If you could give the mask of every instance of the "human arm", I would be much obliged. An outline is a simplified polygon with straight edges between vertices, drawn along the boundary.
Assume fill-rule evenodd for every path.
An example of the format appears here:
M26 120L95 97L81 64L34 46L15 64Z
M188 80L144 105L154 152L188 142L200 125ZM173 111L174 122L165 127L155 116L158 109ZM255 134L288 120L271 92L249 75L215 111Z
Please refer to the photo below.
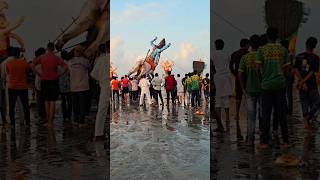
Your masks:
M43 75L38 71L39 70L35 67L40 64L41 64L41 57L38 57L37 59L36 57L30 65L30 67L34 73L40 77Z
M3 33L6 34L10 33L10 32L15 30L16 29L24 22L25 18L23 17L21 17L18 21L14 23L10 26L5 29L4 29Z
M150 43L150 45L154 48L156 48L156 45L154 43L157 39L157 37L155 37Z
M61 67L61 71L58 73L58 77L62 76L63 75L68 71L68 66L61 58L57 57L56 62L57 60L57 64Z
M9 35L9 38L12 38L16 40L20 46L21 47L21 51L24 52L25 50L25 45L21 37L14 33L9 33L8 37Z
M171 46L171 43L168 43L167 45L161 48L159 52L161 53L161 52L165 50Z
M237 76L235 68L235 57L234 56L236 55L232 54L231 57L230 63L229 64L229 68L231 72L234 76Z
M240 62L238 70L238 77L240 84L241 88L244 94L246 92L245 90L244 77L246 70L246 66L245 62L244 57L240 60Z

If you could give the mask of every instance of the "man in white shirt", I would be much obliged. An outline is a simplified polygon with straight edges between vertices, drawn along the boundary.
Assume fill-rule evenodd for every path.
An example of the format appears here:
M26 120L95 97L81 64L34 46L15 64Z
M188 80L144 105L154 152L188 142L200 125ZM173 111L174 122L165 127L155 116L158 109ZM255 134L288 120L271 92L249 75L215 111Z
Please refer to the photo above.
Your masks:
M146 95L147 100L150 106L152 104L149 90L150 84L148 80L146 79L146 75L143 75L142 78L139 83L139 87L141 88L141 92L139 105L142 106L143 106L144 100L144 95Z
M156 105L158 105L158 95L159 95L161 102L162 107L164 105L162 96L161 92L162 80L158 75L158 73L156 73L155 76L151 82L155 91L155 95L154 93L155 97L154 97L156 100Z
M91 74L92 77L99 82L100 88L101 88L100 93L98 108L95 125L95 137L98 138L102 138L104 141L104 131L105 123L107 118L108 106L108 101L110 90L109 85L110 83L109 74L108 72L110 68L110 60L109 62L110 54L110 45L111 44L107 43L106 44L100 45L99 49L100 55L96 60L96 62L92 71Z
M181 74L177 74L177 79L176 77L177 85L177 90L178 100L179 104L183 105L184 103L184 88L182 83L182 79L180 75Z
M229 67L230 57L223 51L224 45L224 44L223 40L219 39L215 41L216 50L213 54L213 64L216 71L214 75L214 81L216 85L216 102L215 106L216 110L216 116L218 128L215 130L218 131L223 132L224 130L221 120L221 109L224 108L226 113L226 121L230 120L229 119L229 98L232 94L232 88L231 75Z

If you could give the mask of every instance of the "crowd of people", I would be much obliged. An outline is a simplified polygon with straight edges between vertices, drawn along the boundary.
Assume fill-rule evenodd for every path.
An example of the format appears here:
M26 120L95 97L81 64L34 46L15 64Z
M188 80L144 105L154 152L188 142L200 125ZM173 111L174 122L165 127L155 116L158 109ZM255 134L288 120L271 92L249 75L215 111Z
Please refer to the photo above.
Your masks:
M60 57L56 51L54 43L48 43L47 49L39 48L35 53L35 58L29 62L23 56L20 48L10 46L7 50L7 56L1 64L1 106L0 110L2 119L1 124L7 127L15 128L16 124L16 103L21 103L25 126L30 127L30 111L29 96L30 92L35 92L39 119L38 124L45 125L49 128L54 128L54 121L56 113L56 101L61 99L61 106L64 123L72 123L74 127L85 128L90 123L88 117L90 112L92 100L94 96L99 101L95 124L95 135L96 139L105 139L104 133L104 129L107 117L108 102L107 101L107 90L109 79L107 72L109 57L109 43L103 44L98 48L97 56L94 60L90 60L83 55L85 49L83 45L77 45L71 52L62 51Z
M182 106L189 107L201 107L202 102L204 102L207 107L209 103L210 91L210 83L209 74L207 73L203 79L201 74L196 71L187 74L183 77L178 73L176 77L171 71L169 71L161 77L156 72L153 76L149 76L143 75L141 79L130 77L126 75L119 80L118 81L118 77L112 77L111 85L113 102L120 102L120 96L124 104L130 103L129 99L134 103L139 103L140 106L147 104L151 106L170 106L170 98L173 105L178 104ZM165 91L166 96L166 102L164 102L163 91ZM202 97L204 97L205 101L202 101Z
M248 39L242 39L240 43L241 49L230 55L224 51L224 41L220 39L215 40L215 51L212 59L215 70L214 79L215 89L216 93L215 98L215 117L217 124L217 128L213 131L221 133L225 132L222 121L221 110L224 109L226 113L226 121L229 121L229 114L230 104L229 99L232 94L232 88L231 73L235 78L236 106L236 111L237 137L242 139L241 129L239 125L241 101L244 95L247 113L247 132L246 141L249 146L253 146L255 142L257 118L259 123L258 130L260 133L260 148L265 149L270 147L272 140L278 137L278 130L280 126L282 141L282 147L287 148L289 144L288 121L293 112L293 86L296 81L298 83L296 87L299 92L300 102L302 108L304 125L305 129L309 132L315 131L312 125L312 119L316 118L316 113L320 107L320 101L318 89L317 79L319 67L319 56L313 52L317 44L317 39L313 37L308 38L305 44L306 50L300 54L296 55L289 51L289 41L285 40L279 41L278 35L279 33L276 28L268 28L266 35L253 35Z

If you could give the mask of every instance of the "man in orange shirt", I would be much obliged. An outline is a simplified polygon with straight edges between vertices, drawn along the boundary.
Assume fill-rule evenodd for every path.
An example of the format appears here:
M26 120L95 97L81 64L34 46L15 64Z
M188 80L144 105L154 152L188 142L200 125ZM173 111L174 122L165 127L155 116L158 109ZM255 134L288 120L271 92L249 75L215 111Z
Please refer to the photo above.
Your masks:
M30 127L30 115L28 97L28 90L27 75L29 68L27 61L20 57L20 50L17 48L13 48L12 52L10 52L14 58L6 63L6 69L8 80L8 84L7 82L8 87L9 103L9 113L11 124L14 128L15 124L15 107L18 96L19 97L23 106L23 110L25 119L25 124Z
M114 77L111 83L112 87L113 95L113 101L115 98L115 94L117 94L117 97L119 103L119 92L120 86L119 88L120 81L117 80L117 77Z

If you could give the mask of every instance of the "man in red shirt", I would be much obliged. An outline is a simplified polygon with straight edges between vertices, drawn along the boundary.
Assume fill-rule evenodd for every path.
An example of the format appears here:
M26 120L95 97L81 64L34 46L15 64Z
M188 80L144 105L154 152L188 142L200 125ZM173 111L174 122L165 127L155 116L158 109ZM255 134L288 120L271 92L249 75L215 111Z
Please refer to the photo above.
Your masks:
M119 83L120 83L117 79L117 77L113 77L113 80L111 81L113 96L113 100L115 100L115 95L117 95L117 99L119 103L119 88L120 90Z
M127 103L128 99L129 91L129 86L130 82L127 75L125 75L125 76L121 81L122 89L122 93L124 94L123 98L124 96L124 103Z
M167 95L167 106L169 106L169 95L171 95L171 99L173 104L174 104L174 100L175 98L173 92L177 84L177 83L173 75L171 75L171 71L168 71L168 76L165 77L165 87Z
M48 128L52 128L53 126L53 120L55 112L55 103L58 98L59 92L59 88L58 77L65 73L68 69L67 65L65 64L63 60L54 54L54 45L53 43L49 43L47 47L47 51L48 51L46 54L42 55L38 58L32 63L32 69L33 69L35 73L39 75L41 80L41 91L42 91L45 102L46 113L46 117L48 122ZM41 73L34 67L39 64L41 64L41 69L42 69ZM61 66L62 68L61 74L58 74L58 66Z
M6 63L6 71L8 79L8 85L7 83L8 88L9 102L9 113L11 124L14 128L15 124L15 107L18 96L19 97L23 106L23 110L25 119L26 126L30 126L30 115L28 97L28 89L27 76L29 68L27 61L20 57L20 49L18 48L10 48L10 50L8 50L8 55L13 57L15 58L11 60Z

